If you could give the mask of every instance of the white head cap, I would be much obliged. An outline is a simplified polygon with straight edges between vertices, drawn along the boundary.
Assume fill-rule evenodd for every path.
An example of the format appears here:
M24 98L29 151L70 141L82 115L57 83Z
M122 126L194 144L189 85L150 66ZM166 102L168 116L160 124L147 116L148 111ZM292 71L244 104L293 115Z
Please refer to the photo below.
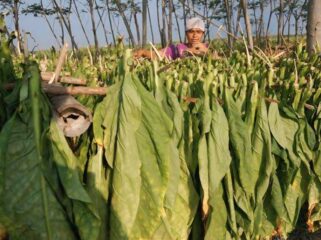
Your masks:
M192 29L199 29L203 31L205 31L205 26L204 21L197 17L193 17L195 18L188 19L186 25L186 31L188 31Z

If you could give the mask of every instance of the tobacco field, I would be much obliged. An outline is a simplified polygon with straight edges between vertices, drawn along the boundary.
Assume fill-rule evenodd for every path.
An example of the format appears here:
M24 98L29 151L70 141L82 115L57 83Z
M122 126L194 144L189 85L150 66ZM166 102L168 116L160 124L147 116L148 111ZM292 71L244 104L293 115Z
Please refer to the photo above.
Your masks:
M245 49L236 50L228 57L214 59L209 56L187 58L175 61L159 60L150 61L133 59L131 50L120 47L109 49L104 49L98 64L93 65L85 52L80 56L69 54L63 69L75 76L81 76L87 79L87 86L107 87L107 96L77 96L78 100L93 112L93 122L87 132L77 138L67 139L52 118L52 106L41 86L39 62L47 54L48 69L53 68L57 56L45 53L22 59L12 58L8 41L2 36L0 51L0 228L7 232L11 239L156 239L223 239L265 239L287 237L301 222L310 231L318 230L321 217L321 61L318 55L308 55L303 44L299 44L291 50L269 55L258 49L246 55ZM4 87L10 83L15 83L14 88L9 90Z

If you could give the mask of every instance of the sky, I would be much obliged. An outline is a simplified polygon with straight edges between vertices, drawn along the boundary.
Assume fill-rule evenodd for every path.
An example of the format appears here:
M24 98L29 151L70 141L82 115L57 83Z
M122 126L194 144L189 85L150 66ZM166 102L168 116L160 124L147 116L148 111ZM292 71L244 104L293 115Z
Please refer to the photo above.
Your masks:
M44 18L40 16L36 17L30 14L31 15L20 15L20 27L22 32L30 32L32 36L28 38L28 45L29 51L33 49L38 50L47 49L53 46L57 48L58 46ZM87 43L75 14L72 14L71 21L73 31L77 44L81 47L87 46ZM158 30L157 21L156 0L149 0L152 22L152 27L154 31L155 39L156 44L160 42L159 32ZM120 17L115 17L113 24L116 35L123 35L127 38L127 32ZM89 14L85 13L82 13L82 20L84 23L91 42L93 43L93 39ZM218 30L218 27L211 25L209 30L212 38L225 37L224 31ZM99 45L103 47L106 43L101 23L99 24L98 31L98 35ZM51 17L48 20L53 23L53 26L59 36L60 33L58 21ZM9 15L6 20L10 32L14 29L12 15ZM175 42L179 40L177 32L176 23L173 26L173 38ZM275 17L272 19L271 30L272 33L276 31L276 21ZM107 14L106 12L103 16L104 22L109 30L109 24ZM134 36L136 36L133 19L131 22L131 26ZM148 26L148 42L152 40L150 32L150 26ZM44 0L44 6L50 6L50 1ZM29 3L40 2L35 0L24 1ZM109 42L112 42L111 34L109 32L108 37ZM96 23L100 22L98 16L96 16ZM184 29L182 20L180 25L181 29ZM218 25L223 25L220 22L214 21ZM138 19L139 23L141 23L141 18ZM70 42L70 41L67 37L67 41ZM139 3L142 1L136 1Z

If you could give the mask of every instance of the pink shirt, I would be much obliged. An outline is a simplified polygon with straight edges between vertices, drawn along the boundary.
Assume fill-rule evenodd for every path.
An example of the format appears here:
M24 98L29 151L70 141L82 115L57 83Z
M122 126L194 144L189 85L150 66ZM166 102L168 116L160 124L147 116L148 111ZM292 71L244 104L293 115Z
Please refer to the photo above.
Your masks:
M171 58L169 59L175 60L175 59L183 57L184 53L184 52L188 47L187 45L183 43L180 43L176 45L176 46L172 44L166 48L165 49L164 53L166 57ZM208 44L204 44L206 45L207 48L208 46Z
M176 45L176 46L172 44L166 48L164 52L166 57L173 59L173 60L179 58L183 56L183 52L188 48L186 44L180 43Z

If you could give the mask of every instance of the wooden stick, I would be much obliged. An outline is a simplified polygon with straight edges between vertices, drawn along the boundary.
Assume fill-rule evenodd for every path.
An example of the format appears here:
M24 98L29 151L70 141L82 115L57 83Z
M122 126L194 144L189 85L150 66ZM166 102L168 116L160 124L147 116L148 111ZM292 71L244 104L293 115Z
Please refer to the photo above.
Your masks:
M107 92L107 88L105 87L85 87L81 86L73 87L75 86L65 87L58 84L51 84L43 82L42 85L44 92L49 94L56 95L61 95L65 94L74 95L96 95L105 96ZM13 89L15 85L14 83L9 83L11 84L7 84L3 87L7 90L11 90Z
M74 87L76 86L66 87L62 86L59 84L52 84L44 83L43 81L42 85L44 92L54 95L61 95L65 94L74 95L96 95L105 96L107 93L107 87L86 87L80 86ZM191 103L195 103L198 99L199 98L186 97L185 96L184 101ZM14 88L15 84L14 83L4 84L4 89L7 90L11 90ZM271 103L273 102L278 104L280 103L278 100L265 97L265 101ZM305 104L304 107L310 110L314 110L315 108L314 106L309 104Z
M65 43L60 53L60 54L56 68L56 69L53 76L52 77L49 82L49 84L52 84L53 82L57 82L63 65L67 52L68 47L68 43Z
M58 78L59 82L64 83L72 84L77 85L86 85L86 81L85 79L70 77L66 76L62 76ZM43 81L50 81L54 74L54 72L41 72L41 77Z

